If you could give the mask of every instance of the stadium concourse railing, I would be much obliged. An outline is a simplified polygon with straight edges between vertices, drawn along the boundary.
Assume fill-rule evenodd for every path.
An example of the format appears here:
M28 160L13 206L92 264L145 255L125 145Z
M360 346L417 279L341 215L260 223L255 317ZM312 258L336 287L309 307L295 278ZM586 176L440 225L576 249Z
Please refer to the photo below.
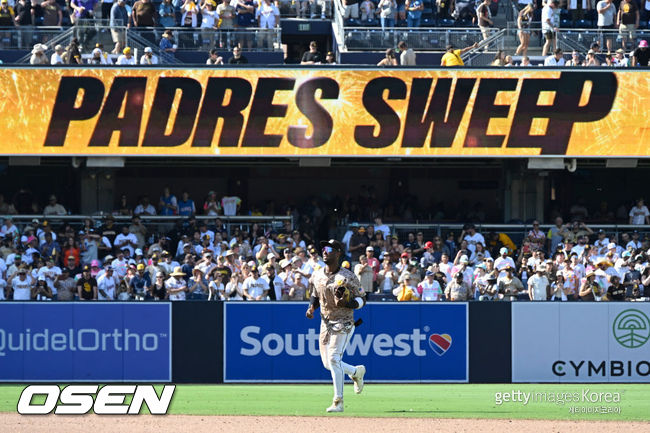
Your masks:
M387 47L396 47L399 41L405 41L409 47L417 51L445 51L447 45L453 45L460 48L472 45L483 40L481 32L477 27L469 28L450 28L406 29L402 27L396 28L387 28L383 30L379 28L353 27L347 27L343 29L345 46L348 51L374 51ZM494 43L498 43L495 38Z
M10 217L15 225L21 230L26 226L41 223L46 220L53 225L60 225L71 224L78 227L83 227L87 219L91 220L94 228L98 228L111 215L115 220L116 224L130 223L132 216L126 216L105 214L93 215L48 215L36 214L28 215L22 214L20 215L7 215L0 217L3 223L6 218ZM216 219L220 219L230 236L236 229L249 231L252 226L256 224L266 232L282 228L285 222L289 221L293 227L293 217L281 215L271 216L226 216L220 215L216 216L196 215L196 221L214 222ZM189 217L179 216L156 216L140 215L141 221L148 228L150 233L166 234L179 224L188 220Z
M458 237L463 229L464 224L458 223L428 223L416 222L412 223L385 223L390 229L392 235L396 235L400 241L406 241L408 233L412 233L423 232L425 240L430 240L434 236L441 236L444 241L449 233L454 233L456 245L460 240ZM516 245L521 245L523 240L533 228L531 224L489 224L475 223L476 231L486 237L486 242L488 233L504 233L509 236ZM613 235L618 239L621 233L630 233L636 230L640 233L640 241L646 236L650 236L650 225L606 224L586 224L593 232L593 240L596 240L597 232L601 229L605 231L610 240L614 240ZM339 231L341 238L348 229L349 224L343 224L339 226ZM545 224L541 224L539 229L546 233L555 225ZM372 223L358 222L362 226L372 225Z

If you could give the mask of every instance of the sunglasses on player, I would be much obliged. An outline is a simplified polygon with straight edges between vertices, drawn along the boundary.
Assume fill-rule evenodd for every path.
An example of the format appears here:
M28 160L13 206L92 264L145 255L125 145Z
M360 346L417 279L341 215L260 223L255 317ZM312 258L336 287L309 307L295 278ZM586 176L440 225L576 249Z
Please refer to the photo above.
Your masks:
M328 254L333 252L335 250L330 246L327 246L323 247L323 253L328 253Z

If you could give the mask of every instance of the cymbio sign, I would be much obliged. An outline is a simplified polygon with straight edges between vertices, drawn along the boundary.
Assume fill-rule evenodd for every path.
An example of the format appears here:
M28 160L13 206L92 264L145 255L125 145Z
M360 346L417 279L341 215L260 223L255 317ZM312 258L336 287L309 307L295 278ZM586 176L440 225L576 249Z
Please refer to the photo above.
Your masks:
M513 303L512 308L512 382L650 382L650 305L642 303L612 303Z
M468 378L468 357L467 304L377 304L371 303L356 313L365 323L355 331L346 349L344 361L353 364L365 364L368 369L367 381L419 382L466 382ZM317 315L312 321L304 318L307 303L226 303L224 317L225 334L224 343L224 382L325 382L331 380L329 372L322 367L318 344L320 319Z

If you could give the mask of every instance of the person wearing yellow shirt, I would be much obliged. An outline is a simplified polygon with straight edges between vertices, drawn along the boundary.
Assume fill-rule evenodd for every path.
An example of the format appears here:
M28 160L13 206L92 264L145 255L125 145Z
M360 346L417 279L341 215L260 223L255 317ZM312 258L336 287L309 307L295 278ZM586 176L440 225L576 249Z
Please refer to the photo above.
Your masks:
M410 285L411 279L410 275L406 272L400 276L399 282L399 286L394 289L393 293L397 298L398 301L419 301L420 299L419 295L417 291L414 287Z
M448 45L446 48L446 52L443 56L441 60L441 66L464 66L464 63L461 57L462 54L478 46L478 42L471 46L461 49L454 49L453 45Z

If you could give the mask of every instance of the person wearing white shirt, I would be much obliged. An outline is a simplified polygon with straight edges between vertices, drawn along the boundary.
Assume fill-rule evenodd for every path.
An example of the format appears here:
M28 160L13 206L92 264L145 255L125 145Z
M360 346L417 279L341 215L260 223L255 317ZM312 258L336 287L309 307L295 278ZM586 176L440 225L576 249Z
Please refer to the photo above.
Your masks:
M0 275L0 301L6 300L6 293L7 283Z
M114 242L114 246L120 251L126 248L129 252L129 256L133 256L135 249L134 247L137 246L137 238L134 234L129 232L129 228L127 226L123 226L122 233L118 234L115 238Z
M268 264L265 268L265 274L262 278L267 284L269 288L269 298L272 300L282 300L282 295L285 289L284 282L276 273L274 266ZM273 290L270 288L273 287Z
M384 239L389 239L390 235L390 228L385 224L383 224L382 220L379 216L374 219L375 223L374 227L375 233L381 231L383 234Z
M57 290L54 285L54 282L59 275L61 275L61 269L57 266L55 266L53 261L51 257L46 259L46 266L42 267L38 270L38 278L44 278L53 295L57 295Z
M18 276L14 277L12 281L11 285L13 292L13 300L21 301L28 300L32 300L33 279L27 275L27 269L21 268L18 272Z
M265 300L269 290L268 282L261 278L257 266L251 266L251 273L252 275L245 280L242 287L244 293L244 297L250 300Z
M165 282L165 287L169 295L169 300L173 301L186 300L187 284L184 278L187 275L182 271L181 267L176 267L169 277Z
M123 54L120 55L117 60L116 65L127 66L132 65L136 65L136 60L134 56L132 54L131 47L127 47L123 49Z
M224 196L221 201L222 208L225 216L235 216L241 204L241 199L236 196Z
M144 49L144 53L141 57L139 63L142 65L155 65L159 64L159 61L158 56L154 55L151 47L145 47Z
M557 10L559 6L559 0L549 0L542 9L541 20L542 33L545 35L545 42L542 51L542 55L545 57L550 49L556 49L558 26L559 28L559 11Z
M508 256L508 249L503 246L500 250L500 255L494 262L494 266L499 272L499 279L506 277L506 269L509 267L515 270L515 264L513 259Z
M554 51L553 55L548 56L545 60L544 63L545 66L549 66L560 67L565 65L565 60L563 56L563 52L562 49L558 48Z
M258 25L261 29L258 36L258 47L262 47L273 48L273 34L270 30L275 28L279 25L280 11L270 0L263 0L256 11L256 17L258 21Z
M110 266L105 269L105 273L98 278L97 277L97 282L98 300L115 300L115 294L118 282L115 276L114 268Z
M64 51L63 47L60 44L55 46L54 51L54 52L51 57L51 62L50 60L51 65L55 65L64 64L63 60L62 55Z
M483 236L475 230L475 226L472 224L468 224L464 230L465 236L460 238L466 240L468 244L468 250L473 254L476 250L476 244L479 243L483 244L485 247L485 240Z
M637 225L650 224L650 213L648 209L644 204L644 200L642 198L637 200L636 205L630 210L629 215L629 225Z
M113 269L116 275L120 278L124 278L126 276L128 265L128 260L124 257L124 253L121 249L117 254L117 258L111 261L113 262L108 263Z
M440 301L442 298L442 290L438 281L434 280L434 272L430 271L426 271L425 278L420 284L418 288L418 292L421 292L421 301Z
M534 275L529 278L527 283L529 291L529 296L531 301L546 301L548 298L548 291L550 284L548 279L545 274L546 270L546 266L542 264L537 266L535 275Z

